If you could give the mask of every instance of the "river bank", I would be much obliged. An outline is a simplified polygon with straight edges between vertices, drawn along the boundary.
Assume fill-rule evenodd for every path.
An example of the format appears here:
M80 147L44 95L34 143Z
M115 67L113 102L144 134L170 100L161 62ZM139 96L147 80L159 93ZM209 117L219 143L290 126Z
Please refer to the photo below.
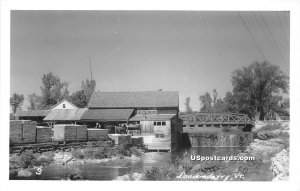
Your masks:
M253 131L255 139L244 151L236 155L241 156L255 157L255 160L233 161L204 161L200 163L192 163L189 157L192 153L186 153L186 156L161 166L154 166L145 170L145 171L139 174L133 173L118 177L117 180L185 180L218 181L269 181L288 180L289 174L289 122L282 122L262 123L263 122L257 124ZM219 155L221 154L215 151L212 155Z
M254 141L248 146L244 148L192 148L176 152L169 153L159 152L146 152L142 148L131 146L121 146L101 145L91 145L85 148L71 149L63 151L59 151L40 153L24 152L20 155L14 154L10 156L10 179L65 180L118 180L123 181L146 180L171 180L226 181L267 181L288 180L289 172L289 123L270 123L268 124L259 124L253 129ZM220 156L230 155L255 157L255 160L233 161L235 160L215 161L191 161L191 154L197 154L211 156L215 155Z
M269 165L273 175L273 181L284 180L288 180L289 176L289 153L290 149L289 147L290 129L289 122L271 122L267 123L259 123L253 131L257 136L253 143L250 144L247 149L247 152L254 156L262 159L262 162Z
M120 164L128 162L134 162L139 160L139 156L143 154L145 150L142 146L127 144L120 145L116 146L100 142L95 145L90 145L85 148L76 148L68 149L64 151L59 150L41 153L35 153L31 150L26 151L20 154L10 154L10 179L27 178L33 177L37 173L41 173L42 169L49 169L59 167L65 168L66 172L64 175L60 172L61 178L68 177L72 179L73 173L76 180L79 177L81 180L86 178L83 176L78 176L75 174L82 174L76 166L81 166L85 164L106 164L113 163ZM69 177L70 173L72 176Z

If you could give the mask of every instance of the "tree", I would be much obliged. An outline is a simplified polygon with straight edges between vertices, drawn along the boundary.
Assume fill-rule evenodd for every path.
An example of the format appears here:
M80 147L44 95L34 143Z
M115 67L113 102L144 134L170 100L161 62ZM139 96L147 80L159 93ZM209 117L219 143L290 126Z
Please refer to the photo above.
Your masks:
M191 107L190 104L190 99L191 101L190 97L187 97L186 100L185 104L184 102L185 108L186 113L192 113L193 112Z
M79 91L74 92L70 97L71 102L77 106L77 107L82 108L86 107L88 103L86 97L86 95L85 95L83 90L79 90Z
M228 112L226 103L221 99L216 99L216 100L212 108L212 112L216 112L220 113L224 112Z
M216 104L217 99L218 95L217 91L215 90L217 89L213 89L213 104Z
M212 103L213 101L210 95L210 93L206 92L208 93L203 94L205 95L201 95L200 94L199 99L202 104L202 108L201 106L200 112L212 112Z
M82 81L81 90L74 92L70 97L71 102L75 104L78 107L83 108L87 106L90 99L95 90L96 82L95 80L89 80L87 79L86 81Z
M267 61L261 63L255 62L247 67L244 67L233 72L232 78L233 90L233 95L237 98L238 105L243 107L247 109L251 116L258 116L259 120L263 120L266 110L269 106L271 97L276 93L282 92L287 93L289 87L288 83L289 79L276 65L272 65Z
M43 76L42 80L42 84L41 91L42 89L41 103L41 107L45 109L47 109L56 104L60 101L64 99L68 98L69 94L68 87L68 83L66 82L61 82L59 77L51 73L45 74Z
M29 106L27 107L29 111L30 110L36 110L41 108L41 97L35 94L35 93L31 93L33 94L28 95L29 101Z
M281 108L284 110L289 110L290 106L290 99L288 98L284 98L280 104Z
M24 96L21 94L15 94L17 93L13 94L11 98L10 99L10 104L12 107L12 108L14 115L16 112L17 108L20 108L23 103L24 99Z
M91 97L95 90L96 85L96 81L94 80L90 80L86 79L85 83L83 80L82 82L81 89L83 90L86 97L86 102L88 103Z

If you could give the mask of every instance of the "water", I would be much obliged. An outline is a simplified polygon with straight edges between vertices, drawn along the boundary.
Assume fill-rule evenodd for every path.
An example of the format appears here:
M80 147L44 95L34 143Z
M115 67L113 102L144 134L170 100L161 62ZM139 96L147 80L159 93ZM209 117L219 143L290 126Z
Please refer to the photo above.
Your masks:
M232 133L234 132L223 132L221 133L189 133L188 136L190 143L192 147L237 147L246 146L253 141L253 135L252 133L238 132Z
M71 164L68 166L79 168L83 173L87 180L113 180L120 176L128 174L131 172L137 172L142 173L145 169L150 168L154 166L160 166L174 160L178 157L183 158L185 152L192 153L197 155L206 156L210 156L214 153L217 152L219 156L235 155L244 150L245 150L245 147L223 147L219 148L215 147L199 147L193 148L183 149L179 151L175 152L149 152L140 157L131 159L126 158L124 159L120 159L110 160L106 162L93 164L89 163L83 164ZM30 171L34 173L33 177L27 178L18 178L14 177L11 179L34 180L61 180L61 177L64 177L67 171L68 167L66 166L59 166L51 165L43 168L41 175L35 174L37 169L30 169ZM193 162L199 162L198 160Z

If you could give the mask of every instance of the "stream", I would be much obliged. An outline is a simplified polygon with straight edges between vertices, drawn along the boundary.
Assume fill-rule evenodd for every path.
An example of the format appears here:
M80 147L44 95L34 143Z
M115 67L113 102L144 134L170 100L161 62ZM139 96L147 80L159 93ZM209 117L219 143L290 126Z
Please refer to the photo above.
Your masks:
M146 153L139 157L119 159L110 160L105 162L95 163L75 164L69 164L65 166L51 165L43 167L40 175L36 174L37 170L35 169L27 169L33 173L33 176L29 177L12 177L9 179L20 180L60 180L66 174L68 167L76 167L80 169L83 173L87 180L113 180L120 176L128 174L131 172L135 172L142 173L145 169L150 168L154 166L160 166L165 164L170 161L174 160L178 157L180 158L184 157L184 153L188 152L203 156L210 156L217 150L219 156L235 155L244 150L247 147L223 147L219 148L213 147L198 147L194 148L183 149L179 151L175 152L150 152ZM198 163L201 161L192 161Z

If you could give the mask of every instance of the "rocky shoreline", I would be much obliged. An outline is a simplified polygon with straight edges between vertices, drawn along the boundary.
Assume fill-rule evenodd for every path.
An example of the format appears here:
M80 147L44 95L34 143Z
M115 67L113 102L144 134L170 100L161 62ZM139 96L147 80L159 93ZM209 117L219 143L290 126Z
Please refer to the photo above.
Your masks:
M262 123L258 124L255 130L252 132L257 133L258 137L248 146L246 151L257 158L261 158L263 163L266 163L270 164L270 169L273 174L273 181L286 180L290 179L289 178L289 122L276 122L272 123Z

